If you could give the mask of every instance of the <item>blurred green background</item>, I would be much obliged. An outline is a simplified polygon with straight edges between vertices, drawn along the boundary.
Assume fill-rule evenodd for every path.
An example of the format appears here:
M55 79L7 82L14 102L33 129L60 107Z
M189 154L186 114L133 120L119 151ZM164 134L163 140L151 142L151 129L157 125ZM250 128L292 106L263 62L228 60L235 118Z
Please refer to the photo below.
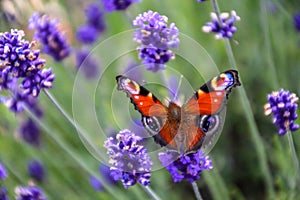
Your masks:
M300 199L299 188L292 187L295 176L287 136L278 136L276 127L272 123L272 118L264 116L263 105L267 102L266 95L272 91L283 88L299 94L300 54L300 36L293 26L293 15L300 11L299 1L261 0L240 0L230 1L223 0L218 2L222 12L236 11L242 20L235 24L238 30L230 41L236 61L243 87L247 94L258 130L268 169L272 177L272 187L276 195L271 197L266 186L265 177L259 165L256 143L250 132L249 124L246 118L248 114L243 107L236 88L230 96L227 108L227 116L222 133L216 145L209 155L213 161L214 169L210 171L204 171L201 178L197 183L204 199ZM49 199L151 199L138 184L127 190L120 184L98 192L91 187L88 178L91 171L97 173L100 162L87 151L75 129L60 113L47 97L43 93L39 99L44 115L42 121L51 131L42 131L42 148L35 148L21 141L18 136L18 125L26 115L26 113L16 115L10 112L4 105L0 105L0 161L8 168L9 178L3 182L9 191L9 195L13 197L13 188L17 185L27 184L29 177L26 170L27 161L34 158L44 162L47 172L46 182L37 185L43 189ZM150 9L168 17L170 22L175 22L180 31L194 40L205 49L221 72L230 68L223 40L215 40L213 34L203 33L201 28L210 18L212 10L211 2L198 3L194 0L181 1L177 0L144 0L131 6L124 12L105 13L107 28L94 46L93 54L105 63L105 57L96 46L115 35L132 29L131 21L139 14ZM84 23L84 8L90 1L71 0L67 1L52 0L22 1L1 0L0 32L8 31L12 28L23 29L28 40L32 40L32 31L27 31L27 20L35 10L60 20L61 26L73 48L80 48L82 45L76 41L75 33L77 28ZM101 88L96 91L96 114L104 131L110 129L118 131L126 126L127 119L115 122L110 102L116 86L115 76L124 72L131 59L140 64L135 51L117 58L113 63L103 67L103 75L99 84ZM61 63L56 62L45 54L41 56L47 60L47 66L52 67L56 76L54 87L50 92L70 115L72 112L72 97L74 82L76 75L75 58L73 54ZM188 182L174 183L165 168L152 173L150 187L163 199L196 199L191 186ZM195 69L182 57L178 56L169 63L165 74L170 77L175 70L186 77L194 90L200 87L204 82L200 75L194 76ZM130 40L124 40L113 45L107 50L108 54L118 48L138 45ZM138 118L138 114L129 103L124 94L119 94L131 113ZM161 75L143 71L143 79L157 80ZM297 153L300 146L300 137L297 130L293 135L295 146ZM149 88L160 97L166 95L164 88ZM94 143L102 150L103 136ZM194 49L184 49L186 54L197 54ZM195 67L196 69L203 64L200 55ZM5 19L8 13L14 16L14 20Z

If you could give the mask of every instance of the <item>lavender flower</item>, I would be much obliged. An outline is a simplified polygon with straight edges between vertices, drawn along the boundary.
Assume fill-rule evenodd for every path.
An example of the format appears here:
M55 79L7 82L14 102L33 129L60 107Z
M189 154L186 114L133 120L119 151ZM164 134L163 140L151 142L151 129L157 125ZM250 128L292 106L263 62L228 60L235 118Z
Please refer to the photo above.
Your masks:
M94 189L94 190L98 191L102 191L104 189L103 184L99 181L101 180L99 180L95 177L94 176L90 176L89 179L90 183Z
M44 46L44 52L49 55L53 57L56 61L60 61L67 57L70 53L70 47L66 40L66 36L61 33L58 28L58 21L56 20L52 20L46 15L39 15L38 13L34 13L29 20L29 26L28 24L29 29L31 29L35 30L35 32L34 37L40 41Z
M105 165L101 165L99 168L99 171L102 176L104 179L104 180L107 184L112 185L117 183L110 175L110 168ZM97 191L102 191L104 189L103 185L100 180L99 180L95 177L94 176L90 176L89 180L91 185L92 185L93 188Z
M134 33L133 40L141 44L141 45L138 49L139 53L139 57L144 61L141 63L146 64L147 70L151 70L154 72L165 68L164 64L168 62L170 59L174 59L175 57L174 53L169 48L175 48L179 46L179 40L178 38L179 32L177 28L173 22L168 28L168 18L150 10L147 12L142 13L144 14L139 14L133 22L133 26L138 27Z
M4 187L0 187L0 200L9 200L9 198L7 196L7 189Z
M138 182L145 186L150 185L151 169L152 162L151 162L146 150L143 146L139 144L143 139L128 130L121 130L116 137L117 141L116 145L112 137L108 138L105 142L103 146L107 148L107 152L109 156L109 163L111 166L111 176L116 180L121 180L125 188L132 186Z
M89 4L85 12L85 15L87 20L87 24L95 28L99 33L104 31L106 27L104 19L104 16L102 12L98 3L93 3Z
M3 164L0 162L0 180L2 180L6 179L8 175L6 170Z
M25 77L24 78L20 86L23 90L23 94L29 95L30 93L33 97L37 97L39 95L41 88L52 88L53 86L53 82L55 78L55 76L56 75L52 74L52 70L50 67L49 69L37 70L36 73L31 73L29 74Z
M111 185L118 183L110 176L110 167L109 167L105 165L101 165L99 168L100 175L101 173L103 177L105 181L105 182Z
M36 42L30 42L23 39L24 35L23 31L14 29L10 32L0 33L0 91L9 90L14 95L10 97L1 96L1 101L14 112L19 112L23 110L23 106L25 102L29 102L31 97L38 97L39 93L42 88L51 88L54 80L55 76L50 69L43 69L45 64L45 60L39 58L40 50L32 50Z
M197 2L205 2L207 0L197 0Z
M233 35L237 30L238 29L234 26L234 22L240 20L240 18L236 13L233 9L231 12L231 16L230 17L229 13L221 13L219 17L221 18L219 20L217 14L213 12L211 13L211 17L212 21L205 24L202 28L203 32L209 33L213 32L216 33L215 38L218 39L227 38L231 38Z
M35 186L27 186L29 187L24 186L20 186L15 188L16 198L14 199L19 200L45 200L47 199L44 195L42 191L42 190Z
M28 162L27 166L27 170L30 177L31 177L37 181L39 182L43 182L45 178L45 172L44 167L42 163L36 160L35 160Z
M146 65L146 69L151 71L156 72L159 70L162 70L166 68L166 67L164 64L168 62L170 59L174 59L175 57L175 56L172 51L168 50L158 49L154 47L145 47L143 48L138 48L139 53L139 57L144 60L143 61L142 63Z
M76 34L79 41L83 43L88 44L94 43L97 39L100 33L104 31L106 27L104 21L104 17L99 5L96 3L93 3L89 4L85 12L86 20L87 20L86 24L79 27Z
M268 103L264 106L265 114L265 115L269 115L273 112L273 123L277 125L279 132L278 130L279 135L284 135L288 130L293 131L295 131L299 129L299 125L294 123L298 116L296 112L298 106L297 101L298 103L298 98L295 93L291 93L282 89L279 90L281 91L275 91L270 94L268 94L267 98L269 103Z
M142 1L140 0L102 0L104 6L107 12L110 12L118 10L124 10L128 8L132 3L136 3Z
M11 32L0 33L0 90L11 88L16 82L14 78L26 77L28 73L33 74L43 68L45 64L45 60L39 58L40 50L31 50L35 46L35 42L30 42L23 39L25 35L22 30L12 29Z
M25 106L26 106L39 117L42 117L43 114L41 109L39 108L38 103L36 98L30 95L22 93L22 92L19 88L15 87L11 89L13 94L12 96L6 96L8 97L1 96L0 98L0 102L2 103L13 112L17 113L23 111L24 107Z
M36 123L31 119L30 118L26 120L25 123L22 124L19 129L19 133L22 139L26 142L34 146L39 147L41 142L40 141L40 130Z
M86 44L90 44L94 43L97 39L99 35L99 34L98 30L93 27L94 26L88 25L83 25L79 27L76 33L77 40L81 42Z
M294 25L296 30L299 32L300 32L300 11L299 13L295 14L293 18Z
M13 112L15 113L19 113L19 112L23 111L25 106L29 104L27 103L30 102L30 97L28 95L24 94L23 94L19 91L17 90L12 93L14 93L13 96L9 96L7 97L1 96L1 100L0 102L2 103Z
M77 51L76 52L76 66L78 69L81 68L83 73L84 74L86 78L97 78L100 72L100 66L99 68L100 63L98 59L91 54L90 55L90 51L86 49L81 49Z
M199 149L198 151L194 153L190 153L186 155L182 155L178 158L178 154L179 153L170 151L165 153L161 153L159 154L159 158L163 166L165 166L171 175L175 183L176 182L180 182L184 180L191 182L191 183L200 179L200 173L204 170L209 170L213 169L212 162L207 155L206 157L203 152Z

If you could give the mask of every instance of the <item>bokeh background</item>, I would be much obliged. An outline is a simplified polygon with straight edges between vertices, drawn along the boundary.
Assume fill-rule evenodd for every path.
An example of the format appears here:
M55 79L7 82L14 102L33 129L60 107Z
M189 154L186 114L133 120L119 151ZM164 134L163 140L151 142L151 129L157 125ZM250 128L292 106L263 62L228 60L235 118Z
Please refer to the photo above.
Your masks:
M213 162L213 170L203 172L197 184L204 199L295 199L300 198L299 188L293 188L295 177L292 159L287 137L278 135L276 127L272 123L272 117L265 117L263 106L267 102L266 95L274 90L282 88L292 91L298 95L300 91L299 83L300 65L300 36L293 23L293 16L300 11L299 1L267 0L231 0L218 1L221 12L236 11L241 18L235 25L238 30L230 41L243 87L247 95L260 137L253 137L246 116L251 114L245 110L236 88L230 96L227 108L226 120L219 139L209 155ZM139 46L133 40L119 40L106 51L107 55L121 47L133 50L125 55L120 55L113 62L103 66L106 55L98 45L125 31L133 30L131 22L137 15L150 9L168 17L170 22L175 22L179 30L204 48L218 68L220 72L230 68L224 41L214 39L214 35L202 32L202 26L210 20L210 13L213 9L210 1L199 3L195 0L182 1L174 0L146 0L133 4L125 11L105 13L106 30L99 37L96 43L86 46L76 40L76 31L84 22L84 11L87 4L95 1L72 0L68 1L53 0L45 1L39 0L25 1L4 0L0 2L1 15L0 24L0 32L8 31L12 28L23 29L28 40L32 40L33 32L27 28L29 19L33 12L47 13L51 18L57 18L72 48L70 56L61 62L56 62L49 56L41 54L47 61L47 66L52 67L56 77L51 93L68 113L72 116L73 96L74 82L77 74L75 49L84 48L91 49L101 75L99 86L96 91L94 108L102 129L100 137L95 131L90 137L99 137L93 142L102 152L104 136L132 126L132 122L139 119L139 114L135 111L123 93L119 95L123 104L129 112L132 119L115 118L112 101L116 87L115 76L124 73L132 62L139 66L143 80L159 81L164 73L169 78L174 75L182 74L194 90L200 87L205 81L201 74L194 75L198 68L204 69L201 55L196 65L192 66L184 57L178 56L168 63L167 70L155 73L144 70L137 53L131 47ZM27 170L27 162L35 158L45 165L46 177L43 182L34 183L42 188L49 199L151 199L141 186L137 185L125 190L121 183L107 186L110 188L97 191L91 186L89 179L91 172L98 173L101 162L87 150L76 130L63 116L45 94L41 94L39 102L44 114L41 121L45 127L41 129L41 143L39 147L31 146L20 138L20 126L28 114L26 112L15 114L8 110L4 105L0 105L0 160L8 170L9 178L2 182L7 187L9 196L14 197L14 187L18 185L26 185L30 179ZM195 199L192 187L188 182L174 183L166 169L153 171L150 186L162 199ZM275 196L270 196L270 189L266 185L266 177L259 164L260 153L264 155ZM148 88L160 97L168 96L163 84L154 84ZM298 130L293 135L296 152L299 152L300 140ZM197 54L193 48L184 48L186 54ZM96 82L87 78L85 85ZM261 145L262 151L257 149L257 144ZM86 114L83 118L90 119Z

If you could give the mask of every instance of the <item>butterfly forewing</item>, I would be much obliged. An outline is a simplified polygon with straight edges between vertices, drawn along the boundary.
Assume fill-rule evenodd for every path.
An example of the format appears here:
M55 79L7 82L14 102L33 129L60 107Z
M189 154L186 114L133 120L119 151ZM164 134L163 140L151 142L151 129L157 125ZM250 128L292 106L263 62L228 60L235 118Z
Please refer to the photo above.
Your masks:
M194 115L209 115L217 113L221 111L224 106L226 106L228 96L232 88L240 85L238 77L238 72L234 70L229 70L220 74L209 81L197 90L192 97L188 100L186 104L183 105L184 112Z
M118 85L117 89L126 92L126 94L130 97L131 101L135 106L136 110L138 110L142 115L147 116L165 116L167 113L167 108L150 92L142 86L139 85L139 84L132 80L124 76L118 76L116 77Z

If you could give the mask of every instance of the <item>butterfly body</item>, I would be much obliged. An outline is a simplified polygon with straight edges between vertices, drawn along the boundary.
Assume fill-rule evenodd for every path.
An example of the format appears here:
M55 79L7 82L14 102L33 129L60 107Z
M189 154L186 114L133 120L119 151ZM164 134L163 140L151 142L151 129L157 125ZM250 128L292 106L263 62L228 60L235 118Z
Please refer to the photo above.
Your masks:
M181 106L180 106L173 102L169 102L168 106L163 105L152 93L134 81L124 76L117 76L118 90L124 91L130 98L136 109L141 113L143 124L149 134L154 137L154 140L161 145L171 149L173 149L181 153L187 153L198 150L202 145L206 135L213 135L218 129L220 122L219 112L221 112L226 105L228 95L233 87L240 85L237 71L233 70L228 70L215 77L199 88L187 102Z

